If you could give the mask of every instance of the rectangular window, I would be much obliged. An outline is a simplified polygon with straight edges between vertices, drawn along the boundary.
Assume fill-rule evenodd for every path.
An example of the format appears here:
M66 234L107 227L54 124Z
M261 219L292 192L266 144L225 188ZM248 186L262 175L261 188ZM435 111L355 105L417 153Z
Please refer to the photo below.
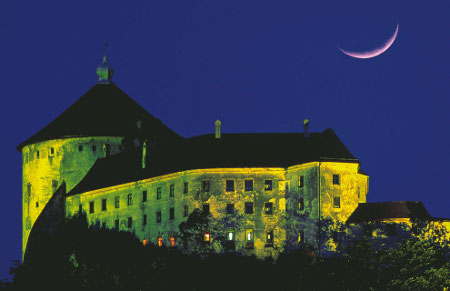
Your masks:
M133 194L128 194L127 197L127 205L129 206L133 204L132 195Z
M227 214L234 214L234 204L227 204L226 211Z
M298 234L298 241L299 243L304 242L304 231L300 231Z
M175 212L175 211L174 207L171 207L170 209L169 216L169 220L174 220Z
M227 233L227 240L229 241L233 241L234 239L234 232L230 231Z
M147 216L145 213L143 216L142 224L144 227L147 223Z
M40 152L38 151L36 151L36 158L39 159L40 157Z
M210 242L210 234L209 233L205 233L204 236L204 241L206 242Z
M119 230L120 221L119 220L115 220L115 229L118 230Z
M266 232L266 246L273 246L274 237L273 236L273 230L270 230Z
M265 214L272 214L273 212L273 204L272 202L268 202L266 203L265 204Z
M174 238L173 236L169 238L171 248L172 247L176 246L175 245L175 236Z
M120 206L120 196L116 196L115 199L115 208L119 208Z
M265 191L271 191L272 189L272 180L265 180Z
M162 247L163 244L162 237L158 237L157 239L157 243L158 247Z
M184 187L183 192L184 194L188 194L188 182L184 182Z
M304 176L302 175L298 177L298 186L299 188L303 188L304 184Z
M84 146L80 145L78 147L79 152L82 152L83 151L83 147Z
M54 155L54 149L52 146L50 149L50 155Z
M299 202L298 209L300 210L304 210L304 199L302 196L299 200Z
M39 208L39 201L37 201L36 204L36 208Z
M89 203L89 213L94 213L94 201L93 201Z
M174 184L171 184L170 187L169 194L170 192L170 197L174 197L175 191Z
M203 213L207 215L207 213L208 215L210 211L210 207L209 204L203 204Z
M96 152L96 145L92 145L92 151L95 152Z
M186 217L189 215L188 206L189 205L184 205L184 209L183 216Z
M107 206L106 202L107 200L106 199L102 199L102 211L106 211L107 210Z
M156 214L156 221L157 223L161 223L161 219L162 215L161 217L161 211L157 211Z
M159 188L158 186L157 191L156 195L157 193L156 197L157 195L156 199L158 200L161 199L161 194L162 196L161 191L162 191L160 186Z
M338 174L333 174L333 184L336 185L340 185L340 175Z
M206 181L202 181L202 191L205 192L209 192L210 190L210 181L208 180L204 180Z
M146 202L147 200L147 191L143 191L142 194L142 202Z
M253 230L251 229L247 229L245 233L245 248L252 249L253 249L254 245L254 241Z
M245 213L248 214L253 214L253 202L245 202Z
M132 228L132 217L128 217L128 223L127 224L128 228Z
M143 239L142 243L145 247L148 243L148 240L147 239Z
M234 184L234 180L226 180L226 190L227 192L231 192L235 190Z
M245 180L245 191L253 191L253 180Z
M335 208L340 208L340 197L334 197L333 202L334 209Z

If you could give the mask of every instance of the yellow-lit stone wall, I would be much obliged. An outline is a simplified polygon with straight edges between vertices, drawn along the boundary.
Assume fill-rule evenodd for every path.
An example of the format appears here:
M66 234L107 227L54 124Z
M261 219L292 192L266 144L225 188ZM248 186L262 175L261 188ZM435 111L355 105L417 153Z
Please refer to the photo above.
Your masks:
M28 145L22 148L23 168L22 200L23 210L23 233L22 250L24 255L29 233L35 221L55 191L61 184L64 179L69 192L84 176L94 163L96 159L105 156L104 145L108 143L111 147L110 152L112 154L118 153L122 137L80 137L78 138L68 138L45 141ZM92 150L94 145L95 151Z
M134 231L140 240L146 239L156 245L158 236L162 238L165 245L169 245L169 238L178 232L178 225L188 218L184 215L184 207L187 206L189 215L195 208L202 209L204 204L209 204L211 217L217 221L227 215L243 215L243 220L239 230L233 230L236 249L244 249L246 245L246 231L252 230L253 234L254 249L250 250L246 249L246 253L254 254L260 257L275 256L283 250L287 235L285 226L288 207L298 208L299 196L304 197L304 209L300 212L317 219L319 206L318 191L319 163L315 162L288 168L237 168L190 170L92 191L67 197L66 204L66 212L68 216L76 214L81 206L91 224L105 225L109 228L115 228L115 221L119 220L120 230ZM343 199L339 218L348 217L347 211L353 212L358 203L357 192L357 185L364 186L360 181L368 182L367 177L359 180L358 164L321 163L320 169L322 182L321 189L322 196L331 193L339 193ZM328 183L330 179L325 176L334 173L339 173L344 184L339 189L323 189L332 186ZM273 231L273 247L266 246L267 231ZM253 202L253 214L245 214L245 202ZM253 191L245 191L245 180L253 180ZM273 214L266 214L264 207L270 201L273 206ZM226 214L227 204L234 204L235 214ZM226 184L228 179L234 182L234 191L227 191ZM265 180L272 180L272 190L266 190ZM107 206L105 211L101 211L102 199L106 199ZM203 190L203 181L209 181L209 191ZM303 176L304 187L298 187L299 176ZM94 201L94 213L89 213L89 203ZM174 207L174 219L169 219L169 210ZM119 208L115 208L115 196L120 198ZM174 185L174 197L170 197L170 185ZM157 188L161 188L161 199L157 199ZM127 204L129 194L132 194L132 205ZM143 191L147 191L147 201L143 202ZM161 212L161 223L157 222L157 212ZM128 217L132 217L132 227L128 228ZM323 198L325 202L321 208L328 207L330 202ZM184 183L188 183L188 193L184 193ZM147 225L143 225L143 215L147 215ZM320 210L327 215L333 214L327 209ZM348 207L343 203L351 203Z

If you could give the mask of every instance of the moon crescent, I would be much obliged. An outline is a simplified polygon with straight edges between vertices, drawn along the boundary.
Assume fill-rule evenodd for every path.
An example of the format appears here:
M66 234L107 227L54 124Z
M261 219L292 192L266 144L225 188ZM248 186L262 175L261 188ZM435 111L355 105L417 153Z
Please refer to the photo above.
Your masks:
M384 45L380 47L370 51L361 52L347 51L339 47L337 48L345 54L351 57L362 59L372 58L377 56L385 52L394 42L397 36L399 28L399 24L397 24L396 29L393 35L388 39Z

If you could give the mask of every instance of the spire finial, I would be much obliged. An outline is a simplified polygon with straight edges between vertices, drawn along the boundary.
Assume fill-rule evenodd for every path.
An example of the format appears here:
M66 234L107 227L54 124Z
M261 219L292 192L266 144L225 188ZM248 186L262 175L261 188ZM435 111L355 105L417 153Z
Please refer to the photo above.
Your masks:
M103 62L98 68L97 66L98 83L107 84L111 83L111 81L114 71L112 67L108 62L107 53L107 47L110 45L107 43L105 43Z

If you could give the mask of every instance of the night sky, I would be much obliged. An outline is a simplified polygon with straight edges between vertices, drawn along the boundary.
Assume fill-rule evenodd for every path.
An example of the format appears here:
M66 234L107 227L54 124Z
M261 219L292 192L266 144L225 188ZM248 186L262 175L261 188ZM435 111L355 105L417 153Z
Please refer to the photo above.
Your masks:
M12 260L21 257L21 157L15 147L49 123L93 86L96 82L96 67L101 63L105 43L109 43L108 52L110 62L115 70L114 81L121 89L169 127L186 138L213 132L215 119L221 119L223 133L274 132L303 132L302 121L305 117L311 120L310 130L317 133L332 127L343 142L361 162L361 168L370 175L368 202L408 200L422 201L432 216L449 217L450 193L448 185L450 174L450 30L450 1L345 1L254 1L244 0L211 1L24 1L0 1L0 107L2 192L0 196L0 279L7 277ZM397 39L385 53L370 59L355 59L343 54L336 46L353 51L373 49L381 46L393 33L398 22L399 28Z

